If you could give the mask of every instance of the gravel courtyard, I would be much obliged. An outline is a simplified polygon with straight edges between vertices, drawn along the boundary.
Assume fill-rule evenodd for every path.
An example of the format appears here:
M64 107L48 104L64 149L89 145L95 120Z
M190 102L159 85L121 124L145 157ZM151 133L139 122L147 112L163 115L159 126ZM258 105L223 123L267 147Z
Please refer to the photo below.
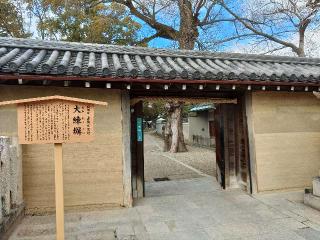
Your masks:
M161 178L166 177L171 180L178 179L183 179L196 178L206 176L215 176L216 171L215 158L215 153L214 149L209 149L191 146L187 145L188 152L181 153L177 153L163 152L163 140L152 132L146 132L144 135L144 146L145 168L145 181L149 182L154 180L154 178Z

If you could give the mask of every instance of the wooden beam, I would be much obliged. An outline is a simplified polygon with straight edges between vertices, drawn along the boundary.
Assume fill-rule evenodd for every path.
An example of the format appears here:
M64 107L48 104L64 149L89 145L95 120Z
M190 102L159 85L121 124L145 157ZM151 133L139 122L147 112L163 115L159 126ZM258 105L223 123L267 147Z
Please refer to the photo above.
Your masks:
M177 97L149 97L145 96L147 97L142 97L132 98L130 104L133 105L141 101L155 102L159 102L159 101L163 102L174 101L178 101L190 104L202 103L207 102L205 103L222 104L237 104L237 99L219 98L197 98Z
M179 78L171 79L149 78L141 78L143 77L133 78L125 76L118 77L108 76L109 77L104 76L100 77L96 76L63 76L41 75L22 75L6 74L2 74L0 77L0 81L5 80L17 80L20 78L27 80L41 81L45 80L52 81L66 81L64 80L73 81L86 81L109 82L130 83L159 84L197 84L195 85L203 84L226 85L240 85L275 86L281 85L282 86L310 86L319 87L320 83L307 83L299 82L291 83L274 81L276 82L268 81L240 80L224 80L192 79L187 79Z

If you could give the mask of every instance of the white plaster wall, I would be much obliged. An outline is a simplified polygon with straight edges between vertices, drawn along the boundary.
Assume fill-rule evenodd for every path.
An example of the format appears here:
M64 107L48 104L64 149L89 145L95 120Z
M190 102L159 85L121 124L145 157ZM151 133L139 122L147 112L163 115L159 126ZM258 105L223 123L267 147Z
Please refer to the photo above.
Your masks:
M162 123L156 123L156 133L160 135L162 135L162 127L165 125Z
M192 143L192 136L195 135L200 135L206 138L209 138L209 129L208 116L208 112L206 111L202 112L198 112L196 117L193 117L189 116L189 139Z
M189 123L183 123L183 132L185 141L188 141L189 139Z

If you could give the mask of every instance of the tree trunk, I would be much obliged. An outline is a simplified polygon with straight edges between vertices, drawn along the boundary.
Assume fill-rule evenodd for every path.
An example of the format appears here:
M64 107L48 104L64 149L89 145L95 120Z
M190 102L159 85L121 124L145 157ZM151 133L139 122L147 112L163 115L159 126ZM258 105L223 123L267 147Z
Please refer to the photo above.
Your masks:
M169 151L173 153L180 152L186 152L187 148L184 139L182 117L183 102L169 102L167 108L168 110L166 127L164 141L164 151ZM197 16L194 16L193 13L192 4L190 0L179 0L180 26L179 33L176 35L174 40L178 41L180 49L186 49L190 50L194 49L196 41L199 35L198 28L198 20Z
M171 122L171 116L172 115L168 114L167 119L165 126L164 133L164 151L166 152L170 150L172 141L172 137Z
M299 57L305 57L305 32L307 28L310 23L310 21L311 20L307 19L300 22L299 31L299 46L296 52Z
M179 152L183 152L188 151L184 139L182 117L183 102L170 103L168 103L168 111L164 142L164 150L169 151L173 153ZM199 35L198 28L198 19L195 15L194 17L193 14L192 4L190 0L179 0L178 5L179 5L180 19L180 26L179 33L175 36L175 40L179 42L179 49L186 49L190 50L194 49L196 41Z
M179 48L182 49L186 49L190 50L194 49L196 41L197 40L199 35L198 28L198 18L194 16L193 17L193 13L192 4L190 0L179 0L180 20L180 27L177 41L179 42Z
M187 151L186 144L185 146L183 131L182 114L182 110L183 104L179 103L181 104L176 105L171 113L171 123L172 137L172 141L171 145L170 152L174 153L179 152L183 152Z
M167 121L165 126L164 135L164 151L169 151L173 153L180 152L186 152L187 148L184 140L183 129L182 117L183 103L181 102L171 102L166 104L167 114Z

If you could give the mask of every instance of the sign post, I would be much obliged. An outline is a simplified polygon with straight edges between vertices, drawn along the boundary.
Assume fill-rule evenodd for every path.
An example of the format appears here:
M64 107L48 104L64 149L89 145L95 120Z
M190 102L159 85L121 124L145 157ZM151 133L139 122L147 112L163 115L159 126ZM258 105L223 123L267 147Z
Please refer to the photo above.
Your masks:
M107 106L108 103L83 99L58 96L51 96L37 98L0 102L0 106L17 104L18 118L18 135L20 144L54 144L55 178L55 193L56 215L56 240L64 240L64 201L63 178L63 158L62 143L90 142L94 140L94 106L97 105Z
M62 151L62 143L55 143L54 145L54 149L55 171L55 182L56 214L56 238L59 239L64 239L64 199L63 178L63 165L62 160L63 156Z

